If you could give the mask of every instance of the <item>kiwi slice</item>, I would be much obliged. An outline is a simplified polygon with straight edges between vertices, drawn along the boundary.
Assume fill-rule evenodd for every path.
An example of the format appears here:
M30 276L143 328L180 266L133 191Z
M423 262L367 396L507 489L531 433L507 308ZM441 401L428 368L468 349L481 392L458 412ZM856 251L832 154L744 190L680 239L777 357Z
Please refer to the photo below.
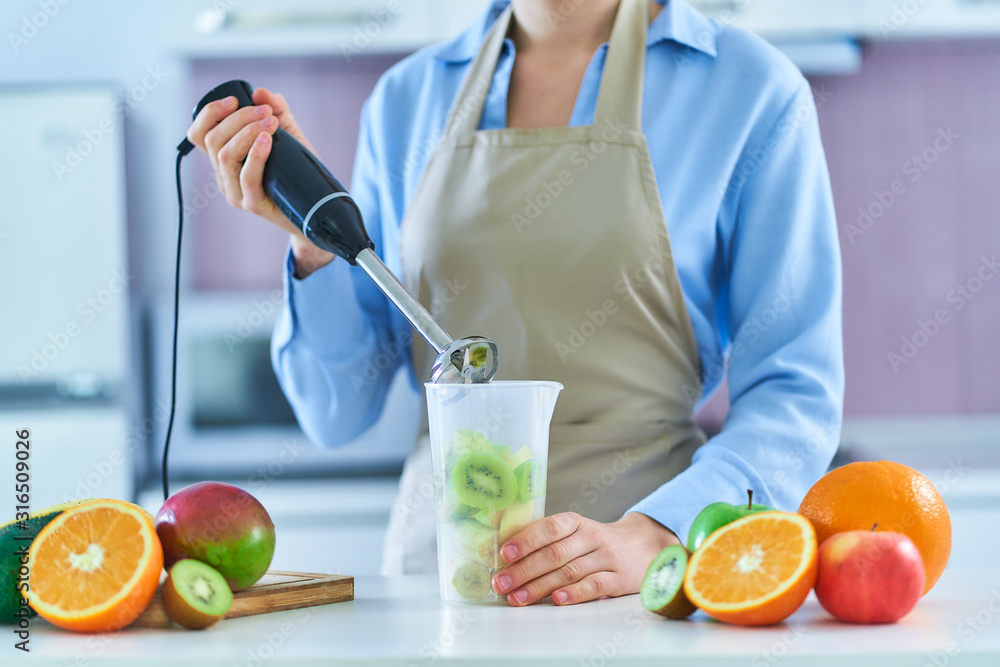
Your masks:
M498 529L500 525L505 510L499 510L495 512L487 512L484 510L479 510L470 518L472 518L478 521L488 528Z
M468 451L489 452L493 451L493 447L489 440L483 435L476 431L468 429L457 429L454 438L454 446L458 449L468 452Z
M163 587L162 596L163 604L167 615L171 620L188 629L202 629L210 626L222 619L231 606L233 599L232 592L224 577L216 570L203 562L191 559L183 559L174 564Z
M513 470L518 486L518 500L523 502L541 497L545 493L546 477L544 466L534 461L528 461L521 464Z
M673 545L666 548L657 555L649 566L641 586L640 598L645 608L669 619L684 619L691 615L696 609L683 591L683 584L689 553L683 545Z
M491 589L491 578L490 571L484 565L474 562L465 562L457 568L452 579L452 584L456 592L463 597L470 600L481 600L489 594Z
M505 509L514 503L518 495L518 484L513 472L500 456L493 453L479 452L471 452L462 456L455 464L451 473L452 484L459 498L464 504L490 512Z
M447 521L451 522L473 517L478 513L483 512L480 509L466 505L463 503L459 503L448 515Z

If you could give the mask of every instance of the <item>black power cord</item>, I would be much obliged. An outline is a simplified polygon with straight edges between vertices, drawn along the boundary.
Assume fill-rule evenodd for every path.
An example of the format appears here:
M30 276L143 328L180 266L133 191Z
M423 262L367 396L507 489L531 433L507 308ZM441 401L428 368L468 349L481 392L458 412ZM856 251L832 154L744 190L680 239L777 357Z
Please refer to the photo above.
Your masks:
M161 471L164 500L169 497L168 476L168 454L175 413L176 391L179 305L179 290L181 266L181 252L184 216L181 177L181 164L183 157L190 153L195 147L186 137L177 147L178 152L175 171L178 211L178 228L175 273L173 327L172 358L171 387L171 398L168 424L163 453Z

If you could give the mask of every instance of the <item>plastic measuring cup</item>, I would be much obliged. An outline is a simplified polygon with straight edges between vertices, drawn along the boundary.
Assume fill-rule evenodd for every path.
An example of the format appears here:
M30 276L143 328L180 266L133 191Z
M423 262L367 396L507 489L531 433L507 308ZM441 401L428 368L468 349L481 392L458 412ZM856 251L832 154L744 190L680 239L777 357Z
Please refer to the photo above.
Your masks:
M425 384L434 482L440 593L443 600L477 603L506 603L506 596L495 593L491 587L492 575L506 564L498 552L508 538L534 521L544 517L549 428L558 394L564 386L550 381L494 381L487 384Z

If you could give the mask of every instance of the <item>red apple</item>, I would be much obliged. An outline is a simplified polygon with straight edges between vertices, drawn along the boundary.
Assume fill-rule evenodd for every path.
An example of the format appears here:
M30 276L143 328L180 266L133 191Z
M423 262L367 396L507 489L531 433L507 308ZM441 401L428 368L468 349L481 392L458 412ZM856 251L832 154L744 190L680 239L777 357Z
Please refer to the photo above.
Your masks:
M163 547L165 568L169 570L177 561L187 558L198 560L212 566L222 574L233 591L248 588L266 572L271 562L275 546L274 525L261 503L249 493L235 486L219 482L200 482L183 488L171 495L160 509L155 520L155 528Z
M840 620L855 623L892 623L909 613L921 596L925 581L925 570L921 555L912 541L901 532L873 531L848 531L835 534L824 541L818 550L818 572L815 593L824 609Z

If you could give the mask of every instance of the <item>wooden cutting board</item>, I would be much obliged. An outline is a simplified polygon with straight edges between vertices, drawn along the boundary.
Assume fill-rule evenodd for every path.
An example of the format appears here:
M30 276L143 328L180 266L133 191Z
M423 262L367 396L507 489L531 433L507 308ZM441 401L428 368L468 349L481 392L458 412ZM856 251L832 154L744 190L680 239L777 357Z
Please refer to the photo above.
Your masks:
M354 578L350 576L284 571L268 571L258 582L248 589L233 594L233 604L223 620L353 600L354 596ZM158 591L148 607L130 627L145 628L164 628L175 627L167 617Z

